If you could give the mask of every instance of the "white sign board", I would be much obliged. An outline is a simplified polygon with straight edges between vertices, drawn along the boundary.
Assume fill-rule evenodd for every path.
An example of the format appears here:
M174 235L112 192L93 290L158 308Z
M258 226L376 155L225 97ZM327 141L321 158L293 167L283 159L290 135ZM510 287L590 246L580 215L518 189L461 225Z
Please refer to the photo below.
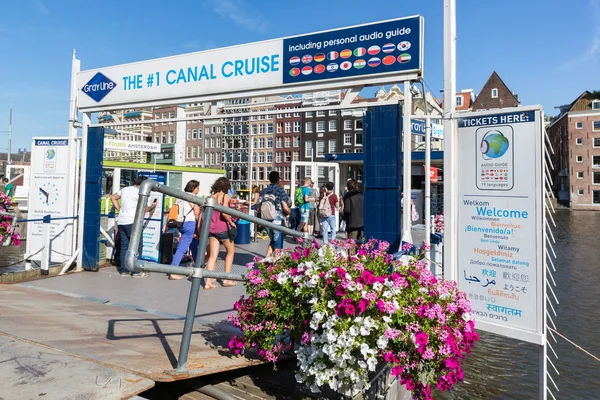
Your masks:
M156 203L156 208L150 212L145 213L145 220L143 225L142 238L143 245L141 259L154 262L160 262L160 241L162 233L163 224L164 196L162 193L152 191L148 199L148 205ZM166 173L162 172L147 173L145 172L139 172L139 174L156 181L162 184L166 184Z
M409 17L279 39L164 58L80 72L77 77L77 106L81 109L98 109L119 104L136 103L234 93L244 96L243 92L283 88L302 86L314 88L327 86L336 81L339 88L346 82L378 83L398 81L400 76L415 78L421 75L423 60L423 18L419 16Z
M521 107L492 112L460 114L458 137L458 280L459 288L467 293L472 303L476 324L479 329L542 345L544 264L543 251L543 207L542 184L543 162L542 133L542 113L539 107Z
M161 153L161 144L157 143L141 141L130 141L116 140L105 138L104 141L104 149L112 151L137 151L155 153Z
M59 137L32 138L32 145L31 158L32 162L29 192L27 220L40 219L49 214L52 218L68 217L68 172L69 158L68 139ZM73 222L72 220L59 220L50 222L50 243L51 247L50 258L51 262L64 262L70 254L71 240L70 232ZM33 254L37 252L43 247L42 234L43 224L39 222L30 222L27 228L27 254ZM38 253L32 260L40 260L41 253Z

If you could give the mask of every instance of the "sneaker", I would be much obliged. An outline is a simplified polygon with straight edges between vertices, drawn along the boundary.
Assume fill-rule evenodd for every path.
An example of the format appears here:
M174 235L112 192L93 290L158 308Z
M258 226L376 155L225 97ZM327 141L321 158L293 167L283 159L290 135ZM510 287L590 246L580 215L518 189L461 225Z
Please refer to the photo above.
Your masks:
M144 272L140 272L142 273L137 273L131 274L131 277L134 278L145 278L150 276L150 273Z
M128 272L123 271L119 273L121 277L122 275L122 277L124 276L128 276L132 275Z

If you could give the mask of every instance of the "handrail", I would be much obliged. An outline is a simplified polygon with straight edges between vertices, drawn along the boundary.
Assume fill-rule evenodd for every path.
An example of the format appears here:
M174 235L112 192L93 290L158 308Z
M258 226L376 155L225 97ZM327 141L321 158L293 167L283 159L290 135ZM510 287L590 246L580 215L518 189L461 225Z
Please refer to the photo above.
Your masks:
M213 210L279 231L294 237L300 237L304 239L304 245L308 246L312 242L309 234L296 231L224 206L217 203L215 199L211 197L204 199L190 193L175 189L150 179L145 179L140 186L137 205L128 248L125 256L124 266L131 272L152 272L190 276L192 282L177 366L177 372L185 372L191 338L193 323L197 305L201 279L206 278L224 279L242 281L246 280L246 274L235 274L204 270L205 250L208 245L210 222ZM204 222L201 228L197 256L193 267L177 267L165 264L146 262L138 259L139 254L137 253L142 236L143 223L149 196L152 191L165 194L203 207L202 217Z
M66 220L75 220L79 218L78 216L66 217L60 217L54 218L50 215L49 221ZM33 222L44 222L46 218L40 218L36 219L27 219L17 220L16 222L20 223Z

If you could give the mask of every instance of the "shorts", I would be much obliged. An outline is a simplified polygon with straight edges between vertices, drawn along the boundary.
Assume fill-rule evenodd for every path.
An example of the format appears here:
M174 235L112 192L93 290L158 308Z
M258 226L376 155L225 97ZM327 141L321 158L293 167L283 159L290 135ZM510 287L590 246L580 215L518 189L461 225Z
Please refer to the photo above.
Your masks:
M224 231L224 232L215 233L211 233L210 232L209 237L213 237L220 241L221 242L228 240L230 240L228 231Z
M309 219L310 209L304 209L300 208L300 222L303 223L308 223Z
M308 225L310 226L314 226L315 224L316 209L315 208L311 208L309 211L308 221Z
M270 239L270 246L274 249L283 249L283 242L284 236L283 232L270 228L265 228ZM279 214L272 222L273 224L283 226L283 217Z

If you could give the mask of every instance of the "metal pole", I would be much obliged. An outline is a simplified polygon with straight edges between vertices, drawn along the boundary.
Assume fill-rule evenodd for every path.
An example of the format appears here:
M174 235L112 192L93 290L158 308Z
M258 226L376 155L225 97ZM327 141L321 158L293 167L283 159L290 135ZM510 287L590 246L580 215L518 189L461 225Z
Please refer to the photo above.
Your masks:
M425 239L425 243L430 246L431 224L430 218L431 214L431 178L430 174L431 164L431 156L430 152L431 148L431 134L430 117L425 117L425 147L426 145L425 154ZM430 257L430 250L426 250L426 256L428 260Z
M46 215L43 217L42 230L42 243L43 245L41 257L41 266L40 271L41 275L48 275L49 271L49 264L51 255L50 242L50 215Z
M9 121L8 142L8 146L7 163L5 171L5 177L8 178L9 176L9 167L11 164L11 151L12 131L12 102L11 100L10 111Z
M79 206L77 215L81 215L83 219L85 208L86 173L87 163L87 143L88 127L90 124L90 113L83 113L82 129L82 133L80 175ZM81 249L77 261L76 271L82 271L83 247L83 243L84 221L80 221L78 224L78 248Z
M411 205L412 167L411 138L412 140L411 118L412 104L411 81L404 81L404 88L403 123L403 201L402 228L402 241L412 243L412 239L411 228L412 224L411 219Z
M201 277L195 275L191 277L192 283L189 298L183 334L178 358L177 371L185 373L191 338L201 281ZM210 223L214 206L217 204L215 198L209 197L206 201L202 218L202 224L198 249L197 258L195 261L194 269L199 269L204 266L205 252L208 244Z
M77 130L76 124L77 120L77 107L76 103L77 93L77 74L80 70L80 61L76 59L76 53L73 49L72 62L70 97L69 121L68 132L68 144L69 160L67 180L67 185L68 191L67 195L68 209L72 216L77 215L77 198L76 194L77 186L77 179L79 159L78 153ZM70 234L72 238L70 252L74 254L76 247L77 226L78 220L73 220L72 224L67 236Z
M448 280L456 280L458 276L457 271L457 226L456 222L457 210L457 190L455 180L457 175L456 166L456 160L457 140L455 120L456 82L456 0L444 0L444 108L443 112L444 118L444 203L445 245L446 249L443 262L444 268L444 278Z

